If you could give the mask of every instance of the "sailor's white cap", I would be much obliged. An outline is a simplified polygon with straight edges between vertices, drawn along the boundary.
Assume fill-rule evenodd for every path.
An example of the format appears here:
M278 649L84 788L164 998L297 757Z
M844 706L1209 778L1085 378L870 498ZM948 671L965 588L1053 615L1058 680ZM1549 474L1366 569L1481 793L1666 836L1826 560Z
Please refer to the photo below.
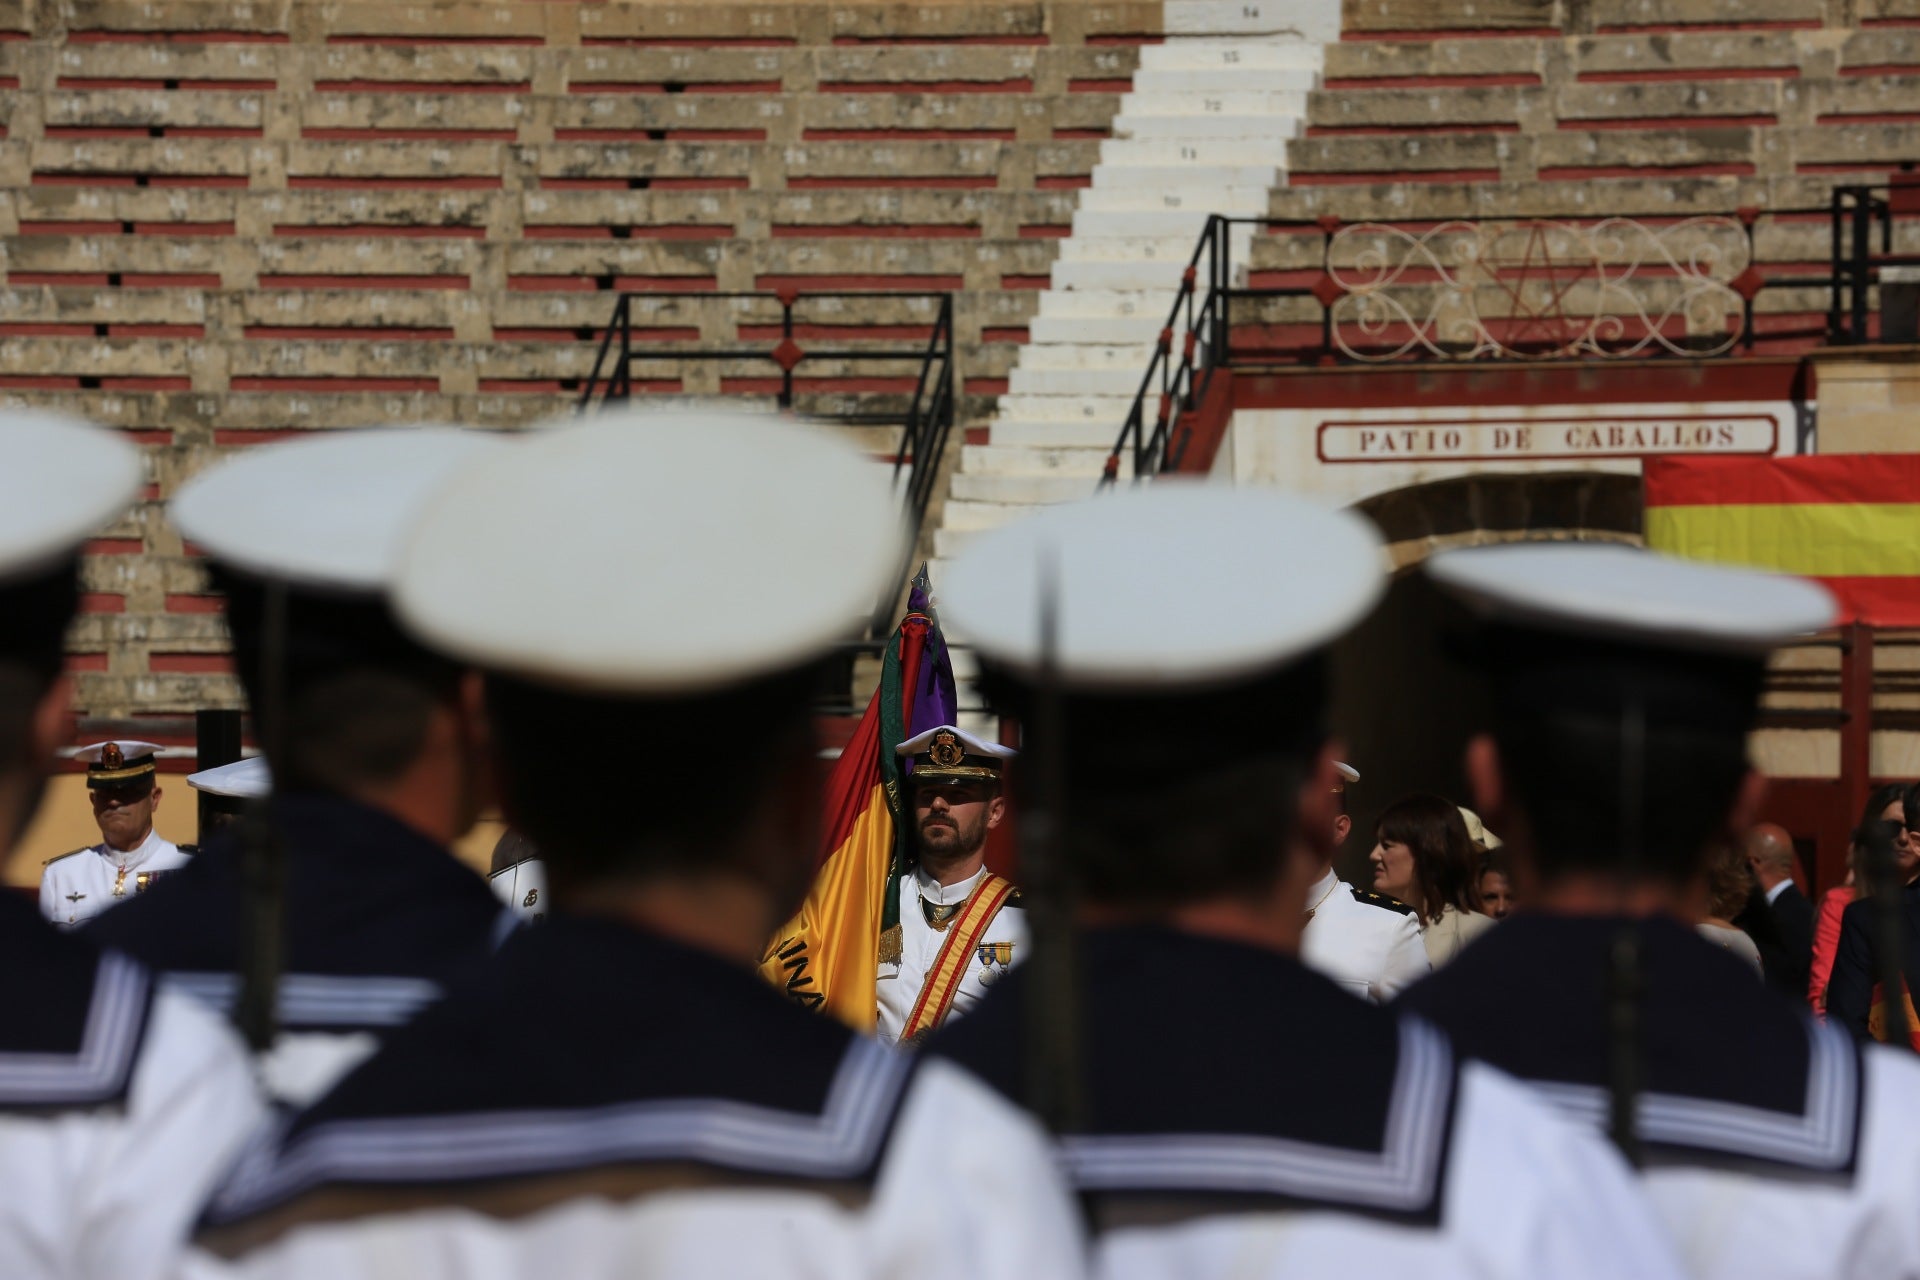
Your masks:
M1805 579L1757 570L1694 562L1619 544L1540 542L1441 552L1427 562L1427 573L1442 587L1491 620L1654 648L1757 654L1833 624L1837 605L1824 587Z
M271 791L271 775L269 766L264 755L245 758L188 775L186 779L189 786L212 795L240 798L253 798L267 796Z
M1334 767L1340 776L1342 783L1342 787L1356 783L1360 781L1361 776L1358 770L1346 762L1334 761Z
M635 408L539 434L467 467L429 503L401 558L393 594L398 615L425 643L469 662L552 686L610 694L692 696L800 665L854 633L902 562L904 524L885 469L823 430L757 414Z
M76 551L89 535L122 515L137 496L144 474L138 449L107 430L51 414L16 410L0 411L0 503L0 584L48 571Z
M925 751L943 736L950 738L968 754L1006 759L1016 756L1016 748L983 739L956 725L942 725L927 729L895 747L896 755L910 757Z
M378 594L388 586L404 535L432 492L456 469L483 453L508 447L507 442L482 432L430 425L343 431L252 446L188 481L172 499L169 517L184 535L227 566L256 577L310 589L364 595Z
M1329 644L1368 613L1384 589L1386 564L1380 537L1363 517L1269 490L1163 480L1147 488L1058 507L978 538L953 563L941 594L942 617L986 657L1027 678L1036 677L1043 663L1043 593L1053 596L1057 633L1054 658L1059 684L1074 691L1167 691L1223 684L1264 672Z
M1483 821L1476 812L1464 806L1457 807L1471 841L1488 850L1503 848L1504 842L1496 835L1487 829Z

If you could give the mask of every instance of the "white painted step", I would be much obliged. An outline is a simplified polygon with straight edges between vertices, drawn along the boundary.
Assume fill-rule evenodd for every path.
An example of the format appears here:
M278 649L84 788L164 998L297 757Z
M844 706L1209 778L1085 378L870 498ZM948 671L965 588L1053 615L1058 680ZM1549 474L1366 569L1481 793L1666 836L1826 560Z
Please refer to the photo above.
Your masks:
M1115 139L1196 140L1245 140L1258 137L1291 139L1300 136L1302 123L1299 114L1281 119L1235 114L1194 114L1173 116L1116 117L1112 125Z
M1021 502L1011 504L997 501L983 501L962 499L955 495L946 503L942 528L946 529L973 532L995 529L1031 513L1033 508Z
M1142 262L1136 261L1056 261L1050 269L1050 283L1055 289L1124 290L1162 289L1168 291L1170 306L1172 289L1177 285L1185 261Z
M1121 345L1086 342L1064 343L1031 343L1020 350L1018 367L1036 370L1056 369L1061 370L1084 369L1108 370L1115 369L1132 369L1143 372L1152 358L1154 348L1150 342ZM1157 337L1157 329L1151 337Z
M1132 406L1138 386L1123 391L1085 394L1066 394L1050 392L1027 393L1011 391L1000 398L1000 415L991 429L998 432L1005 424L1058 424L1067 425L1093 423L1109 424L1116 435Z
M990 430L990 439L996 447L1019 447L1025 449L1064 448L1110 450L1119 437L1131 402L1116 407L1111 421L1103 414L1078 422L1020 421L1006 419L996 420Z
M961 470L968 475L1050 475L1098 478L1103 472L1113 441L1108 439L1098 448L1038 448L1008 445L967 445L962 450ZM1122 475L1131 476L1131 455L1122 457Z
M1142 70L1279 69L1320 69L1324 61L1320 47L1303 41L1279 40L1183 38L1140 46L1139 63Z
M1145 345L1150 349L1165 321L1165 315L1140 314L1122 317L1061 316L1055 317L1036 317L1028 325L1029 346L1022 351L1023 363L1025 352L1050 344L1093 343L1110 343L1126 345ZM1171 310L1172 298L1169 293L1164 309Z
M1192 230L1174 230L1149 236L1112 236L1092 237L1072 236L1062 241L1057 261L1065 263L1088 262L1122 262L1142 264L1168 264L1183 267L1192 256L1197 245L1202 217Z
M1097 184L1101 166L1094 171L1096 187L1080 191L1078 213L1160 212L1170 210L1203 210L1208 213L1263 214L1268 210L1274 170L1262 170L1268 176L1257 183L1230 186L1202 184L1184 179L1157 187L1129 186L1100 188Z
M1048 504L1080 501L1093 497L1097 484L1097 476L1039 476L975 475L959 472L953 475L949 499L997 504Z
M1146 371L1144 366L1138 368L1061 370L1016 367L1009 371L1008 386L1011 393L1045 395L1099 395L1126 396L1129 401L1138 391Z
M1170 39L1187 36L1214 37L1228 35L1281 38L1324 44L1340 39L1342 10L1339 0L1224 0L1167 0L1163 12L1163 30Z
M1320 77L1319 67L1279 68L1255 68L1226 64L1204 68L1141 69L1133 76L1132 91L1135 95L1192 94L1282 92L1303 94L1317 88Z
M1127 320L1143 318L1162 322L1171 308L1178 279L1176 275L1163 287L1131 291L1104 290L1042 291L1036 316L1048 318L1109 318Z
M1186 190L1232 191L1246 189L1268 192L1279 182L1279 169L1266 165L1181 166L1108 162L1102 161L1091 170L1092 187L1079 191L1079 208L1104 207L1089 202L1092 197L1143 190L1157 196L1171 189Z
M1168 117L1253 117L1269 123L1274 117L1303 116L1306 110L1306 92L1302 90L1250 90L1224 87L1212 93L1179 92L1143 92L1137 89L1123 97L1120 115L1123 119ZM1265 129L1249 130L1248 136L1264 136Z
M1186 242L1190 254L1212 215L1217 213L1232 217L1265 216L1268 207L1264 202L1256 208L1165 209L1154 211L1083 211L1075 213L1072 223L1074 241L1083 236L1093 241L1179 238Z
M1265 137L1265 121L1261 129L1255 133L1237 137L1139 138L1117 137L1101 140L1099 164L1157 166L1268 164L1283 168L1289 159L1286 137Z

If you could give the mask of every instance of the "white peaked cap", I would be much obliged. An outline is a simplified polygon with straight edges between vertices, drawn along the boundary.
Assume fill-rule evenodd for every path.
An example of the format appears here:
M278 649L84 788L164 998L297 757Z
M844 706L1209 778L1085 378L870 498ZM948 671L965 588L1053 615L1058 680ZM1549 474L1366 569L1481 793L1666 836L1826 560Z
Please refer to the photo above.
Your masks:
M913 756L930 745L936 736L943 733L950 733L958 740L966 753L973 755L1009 759L1018 754L1014 748L998 743L986 741L955 725L943 725L930 728L895 747L896 754L903 757Z
M124 514L139 492L145 472L138 449L110 431L59 416L32 411L0 410L0 512L0 583L52 570L64 557L71 556L89 535Z
M1345 784L1350 784L1359 782L1361 778L1359 771L1351 765L1344 762L1335 761L1334 766Z
M481 454L508 447L504 440L481 432L437 426L340 431L303 439L251 446L185 483L170 504L170 519L183 534L226 565L251 575L310 589L369 595L386 590L405 534L433 491L457 468Z
M1148 487L1060 506L978 538L951 565L942 593L942 617L987 657L1031 679L1042 666L1042 584L1055 596L1057 675L1063 687L1079 690L1168 690L1224 683L1271 669L1332 642L1367 614L1385 589L1386 565L1381 538L1363 517L1269 490L1163 480Z
M1487 829L1483 821L1476 812L1464 806L1457 806L1458 810L1471 841L1481 845L1490 851L1504 847L1504 843L1499 837Z
M113 746L118 748L125 760L133 760L156 754L165 748L161 744L140 740L106 740L74 749L72 759L91 764L99 764L107 747Z
M764 415L726 411L635 408L534 436L468 467L429 504L402 557L393 595L399 616L425 643L466 661L549 685L609 694L683 696L716 690L816 659L858 628L901 563L905 527L885 469L823 430Z
M264 756L254 756L190 774L186 779L189 787L214 795L241 798L254 798L266 796L271 793L271 772Z
M1763 571L1694 562L1615 543L1520 543L1443 552L1428 561L1427 570L1436 583L1487 617L1533 627L1658 648L1757 654L1834 624L1835 600L1824 587L1805 579Z

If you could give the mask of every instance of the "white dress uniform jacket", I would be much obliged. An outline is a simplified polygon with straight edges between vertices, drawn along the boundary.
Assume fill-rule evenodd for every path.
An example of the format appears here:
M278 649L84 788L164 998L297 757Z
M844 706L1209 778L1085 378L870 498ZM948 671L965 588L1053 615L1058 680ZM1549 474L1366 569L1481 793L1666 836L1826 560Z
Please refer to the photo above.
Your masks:
M1354 993L1382 1004L1431 971L1417 916L1410 907L1382 895L1360 891L1340 880L1331 869L1309 890L1306 901L1314 909L1302 935L1301 958L1306 964Z
M41 914L60 928L73 928L142 892L155 883L156 876L184 867L191 857L153 830L137 848L123 852L104 843L53 859L44 867L40 887Z
M878 965L876 1035L884 1043L897 1045L924 986L950 934L929 925L922 901L938 906L964 903L989 873L985 867L965 880L943 887L916 866L911 875L902 876L899 887L899 919L902 931L901 957L897 962ZM967 956L965 974L953 998L947 1022L967 1013L1009 969L1023 962L1029 950L1029 934L1024 911L1012 897L999 910L980 939L981 946L991 942L1011 947L1009 963L1002 965L997 954Z
M1522 1280L1679 1277L1679 1262L1626 1165L1600 1135L1562 1119L1510 1076L1457 1057L1444 1034L1427 1024L1356 1000L1291 958L1269 950L1152 926L1089 930L1082 939L1083 1120L1057 1140L1059 1154L1094 1226L1094 1271L1113 1280L1279 1280L1284 1277L1403 1276ZM971 1017L932 1038L926 1053L953 1058L1011 1097L1022 1089L1028 972L1012 975Z
M189 1275L331 1280L349 1276L420 1280L517 1280L522 1277L914 1277L918 1280L1072 1277L1083 1273L1076 1219L1039 1130L956 1067L895 1053L833 1021L798 1009L746 968L612 922L556 915L506 941L486 983L466 987L424 1012L324 1100L249 1150L211 1206Z
M155 990L151 977L133 961L56 934L25 904L0 895L0 967L9 977L0 990L0 1187L0 1275L38 1280L145 1280L171 1275L200 1205L251 1129L263 1119L243 1047L227 1028L193 1002Z
M1697 936L1686 923L1660 918L1638 923L1644 996L1640 1031L1647 1071L1637 1110L1638 1133L1650 1159L1640 1177L1692 1275L1701 1280L1855 1278L1920 1275L1920 1060L1876 1045L1860 1050L1849 1037L1756 981L1751 967ZM1605 977L1620 919L1511 917L1401 1001L1451 1029L1461 1049L1515 1071L1558 1110L1600 1131L1608 1119Z
M540 858L526 858L490 874L489 883L496 897L522 920L538 920L545 916L549 908L545 864Z

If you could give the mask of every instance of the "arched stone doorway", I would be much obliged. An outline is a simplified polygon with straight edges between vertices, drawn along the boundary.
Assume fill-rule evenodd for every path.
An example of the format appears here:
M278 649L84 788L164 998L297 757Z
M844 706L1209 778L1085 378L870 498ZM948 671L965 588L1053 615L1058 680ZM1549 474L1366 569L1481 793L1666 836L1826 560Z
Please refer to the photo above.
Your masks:
M1448 605L1416 568L1429 554L1446 548L1533 539L1639 541L1642 528L1640 477L1586 471L1569 473L1472 475L1391 491L1355 505L1381 528L1393 554L1395 577L1381 605L1362 626L1335 646L1333 657L1333 723L1363 781L1348 794L1354 829L1339 861L1342 877L1365 888L1371 881L1365 863L1378 813L1395 799L1411 791L1433 791L1468 803L1460 761L1466 739L1484 723L1485 695L1481 679L1443 642Z

